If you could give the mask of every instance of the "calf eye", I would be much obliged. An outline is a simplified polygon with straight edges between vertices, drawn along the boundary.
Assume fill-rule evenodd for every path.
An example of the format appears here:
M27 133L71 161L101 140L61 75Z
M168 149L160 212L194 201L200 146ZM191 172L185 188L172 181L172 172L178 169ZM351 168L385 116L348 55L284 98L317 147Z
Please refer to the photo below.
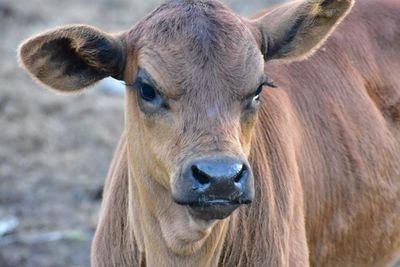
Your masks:
M168 102L166 98L162 94L158 92L156 88L144 81L136 80L131 87L137 89L137 94L139 106L142 111L147 114L151 114L156 112L160 110L165 110L169 109Z
M260 85L257 89L253 98L253 101L259 101L260 97L260 93L261 93L263 88L263 84L261 85Z
M156 113L160 114L170 109L169 108L169 102L167 97L163 95L163 93L157 89L158 87L153 79L144 70L139 68L138 73L136 79L132 84L128 85L129 86L136 91L136 94L139 107L144 114L151 115Z
M156 98L157 94L154 88L151 86L147 84L143 83L141 83L139 87L140 93L140 97L146 101L150 102L154 100Z

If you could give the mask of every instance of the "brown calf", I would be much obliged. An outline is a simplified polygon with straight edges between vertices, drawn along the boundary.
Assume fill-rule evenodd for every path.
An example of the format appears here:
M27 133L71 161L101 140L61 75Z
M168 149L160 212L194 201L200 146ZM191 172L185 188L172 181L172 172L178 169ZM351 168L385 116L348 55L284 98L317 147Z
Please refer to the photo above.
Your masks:
M113 36L91 27L80 25L68 26L44 33L26 41L20 48L20 59L23 67L46 86L63 91L75 91L90 85L104 77L111 76L126 81L126 127L113 161L105 187L102 211L92 248L92 266L383 266L388 264L400 253L400 26L400 2L396 0L359 0L351 13L327 42L323 43L352 7L353 0L303 0L285 4L264 12L257 19L249 20L240 18L218 2L211 0L171 0L162 5L127 32ZM276 81L278 88L272 90L269 77ZM308 60L297 62L310 56L322 46L320 50Z

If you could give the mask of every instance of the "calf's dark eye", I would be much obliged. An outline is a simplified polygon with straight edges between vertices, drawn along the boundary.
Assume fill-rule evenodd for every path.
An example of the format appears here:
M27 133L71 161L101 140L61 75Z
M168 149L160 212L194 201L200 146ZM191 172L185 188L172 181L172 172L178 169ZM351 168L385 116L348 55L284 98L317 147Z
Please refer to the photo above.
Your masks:
M255 93L255 96L258 96L261 92L263 88L263 85L260 85L257 89Z
M263 86L264 85L260 85L257 89L254 95L253 100L254 101L259 101L260 97L260 93L262 92Z
M151 86L147 84L143 83L141 83L139 89L141 98L147 101L152 101L157 97L155 89Z

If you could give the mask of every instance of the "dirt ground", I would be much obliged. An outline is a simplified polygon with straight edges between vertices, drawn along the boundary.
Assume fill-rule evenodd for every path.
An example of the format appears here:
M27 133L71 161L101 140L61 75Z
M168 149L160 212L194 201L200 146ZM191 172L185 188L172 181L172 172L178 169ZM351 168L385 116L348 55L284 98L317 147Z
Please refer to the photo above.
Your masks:
M15 229L0 239L0 267L13 266L29 267L64 266L89 266L90 242L97 222L100 203L100 193L115 146L123 127L123 95L106 93L100 90L89 90L85 93L71 96L59 95L44 90L30 79L18 66L16 60L16 50L19 43L24 39L38 32L57 26L70 23L83 23L90 24L111 32L127 29L157 5L159 1L155 0L138 1L130 0L32 0L28 1L0 0L0 98L0 225L9 218L17 219L19 223ZM249 15L274 1L256 0L232 0L227 3L241 14Z
M0 234L2 224L10 219L18 220L19 224L6 235L0 238L0 267L29 267L90 266L90 243L97 223L101 197L101 190L114 149L123 128L123 94L110 93L100 89L89 90L84 93L70 96L60 95L44 90L30 79L18 66L16 60L16 50L19 43L24 39L38 32L60 25L72 23L81 23L90 24L111 32L124 30L129 28L158 4L159 0L136 1L132 0L32 0L28 1L0 0L0 199ZM226 0L227 4L242 15L249 15L274 2L283 2L278 0Z

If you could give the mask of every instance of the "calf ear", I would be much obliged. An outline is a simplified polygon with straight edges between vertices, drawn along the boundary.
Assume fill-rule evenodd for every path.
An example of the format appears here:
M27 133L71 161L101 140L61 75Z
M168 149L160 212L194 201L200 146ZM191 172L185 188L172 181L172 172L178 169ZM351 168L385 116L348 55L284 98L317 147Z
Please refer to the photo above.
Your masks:
M339 23L340 23L350 10L355 0L299 0L301 1L290 2L282 5L274 9L262 16L252 22L255 27L258 31L256 35L261 46L262 52L266 60L281 59L289 61L301 60L313 54L324 42Z
M78 90L88 86L105 77L111 76L117 79L121 79L124 65L125 52L124 47L121 41L115 37L99 30L93 27L82 25L71 25L42 33L27 40L20 46L18 55L21 66L27 70L29 74L45 85L57 90L69 92Z

